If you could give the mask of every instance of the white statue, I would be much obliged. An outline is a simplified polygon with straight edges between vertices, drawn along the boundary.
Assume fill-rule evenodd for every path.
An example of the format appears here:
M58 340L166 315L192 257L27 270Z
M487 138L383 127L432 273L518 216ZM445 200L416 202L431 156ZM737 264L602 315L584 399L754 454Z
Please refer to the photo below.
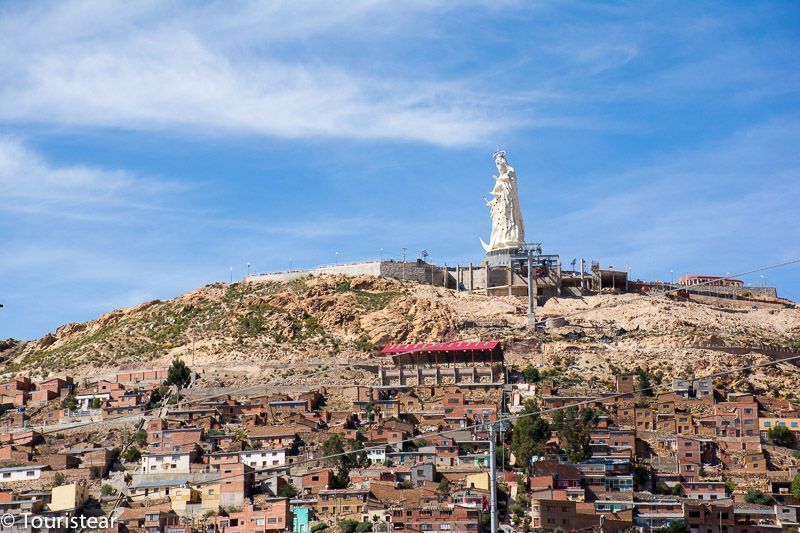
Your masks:
M492 251L515 248L524 244L524 227L518 195L517 178L515 170L507 163L505 151L499 150L494 153L494 160L500 175L494 176L495 184L491 194L493 198L489 200L484 197L489 208L492 220L492 227L490 243L486 244L481 238L481 243L487 253Z

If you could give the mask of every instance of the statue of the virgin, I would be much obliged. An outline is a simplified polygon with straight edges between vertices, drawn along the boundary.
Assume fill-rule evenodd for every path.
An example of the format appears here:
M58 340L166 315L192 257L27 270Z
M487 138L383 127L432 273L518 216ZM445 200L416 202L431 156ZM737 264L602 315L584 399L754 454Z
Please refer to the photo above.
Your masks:
M505 151L499 150L494 153L494 160L500 176L494 176L495 184L491 193L492 199L486 202L491 211L492 227L490 243L486 244L481 238L481 243L487 253L499 250L516 248L524 243L524 225L519 202L516 173L508 163Z

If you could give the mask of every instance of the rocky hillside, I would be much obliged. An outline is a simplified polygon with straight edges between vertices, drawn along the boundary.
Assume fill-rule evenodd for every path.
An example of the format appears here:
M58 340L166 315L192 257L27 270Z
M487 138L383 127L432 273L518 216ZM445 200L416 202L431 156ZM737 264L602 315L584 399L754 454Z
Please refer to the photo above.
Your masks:
M346 380L345 365L368 360L382 343L500 338L509 342L508 363L521 367L532 362L555 368L579 381L591 380L608 381L614 373L642 366L666 381L676 375L706 375L720 369L768 360L770 356L756 353L731 354L712 350L706 346L748 346L764 344L790 348L800 348L800 310L790 307L729 308L722 302L676 302L663 297L606 294L581 298L552 299L538 310L539 317L567 316L567 324L529 333L523 300L509 297L495 298L384 278L329 276L284 283L212 284L169 301L154 300L132 308L114 311L87 323L66 325L38 340L26 342L7 341L0 343L0 357L6 374L22 372L41 377L67 369L73 374L87 376L123 366L163 365L178 355L203 368L240 368L246 378L258 379L251 369L303 367L323 363L343 367L337 376ZM744 379L743 386L764 390L800 390L800 374L795 366L781 365L730 379ZM281 376L282 380L302 384L302 373Z
M90 322L66 324L39 340L28 342L5 341L0 347L0 353L6 372L24 371L36 374L47 374L66 369L104 368L171 360L175 356L195 356L199 362L230 361L291 361L324 357L365 358L377 345L407 340L434 341L456 337L466 321L458 309L486 305L481 296L464 297L464 306L455 305L452 291L383 278L329 276L321 278L307 278L288 283L212 284L168 301L154 300L132 308L110 312ZM502 329L510 324L502 316L515 307L503 304L494 312L490 303L488 316L492 326ZM479 313L469 313L471 319L481 318Z

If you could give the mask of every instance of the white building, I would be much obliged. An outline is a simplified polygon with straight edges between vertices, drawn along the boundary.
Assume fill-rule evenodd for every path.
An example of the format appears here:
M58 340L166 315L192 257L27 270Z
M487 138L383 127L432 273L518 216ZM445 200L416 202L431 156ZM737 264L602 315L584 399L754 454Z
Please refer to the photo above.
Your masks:
M111 394L107 392L102 392L100 393L94 393L80 394L75 397L79 405L79 410L84 411L88 411L93 408L93 403L95 399L99 399L102 401L106 401L111 398Z
M190 473L190 468L192 456L191 452L172 452L170 453L151 453L143 454L141 458L142 473L146 474L177 473Z
M367 450L367 457L372 464L381 463L385 462L386 456L386 448L384 447L382 448L371 448Z
M274 449L263 449L243 451L239 453L240 458L240 462L256 469L273 466L282 466L286 464L286 448L276 448Z
M34 480L40 479L42 470L47 467L43 465L30 465L28 466L9 467L0 469L0 483Z

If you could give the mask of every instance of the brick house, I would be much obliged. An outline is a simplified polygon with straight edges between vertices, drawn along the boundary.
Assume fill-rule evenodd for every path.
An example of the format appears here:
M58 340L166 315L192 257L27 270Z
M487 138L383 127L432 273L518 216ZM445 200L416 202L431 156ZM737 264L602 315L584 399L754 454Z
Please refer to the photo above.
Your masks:
M295 449L300 441L296 426L286 427L280 426L276 427L268 426L259 426L251 429L249 433L249 438L252 443L260 443L262 447L271 448L280 448Z
M268 531L283 531L292 529L292 523L288 498L270 498L263 501L256 507L251 503L247 503L239 512L230 512L225 516L214 516L214 524L217 530L227 533L260 533Z

